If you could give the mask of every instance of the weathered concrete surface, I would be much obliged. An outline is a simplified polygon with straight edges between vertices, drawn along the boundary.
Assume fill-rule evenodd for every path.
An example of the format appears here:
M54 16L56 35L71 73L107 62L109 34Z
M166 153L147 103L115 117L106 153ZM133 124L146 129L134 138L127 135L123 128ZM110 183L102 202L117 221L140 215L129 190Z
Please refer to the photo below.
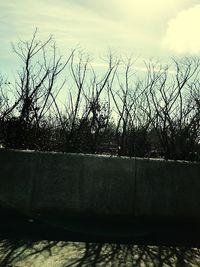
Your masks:
M41 153L37 155L38 161L38 166L36 178L34 184L35 187L32 202L32 208L39 211L43 211L51 209L55 209L61 212L63 211L70 212L74 214L84 213L86 215L120 215L133 213L134 189L134 174L133 170L134 166L134 161L123 159L124 160L104 157L96 157L87 155L47 154Z
M136 206L135 213L136 216L154 216L192 217L196 217L200 218L200 164L186 162L143 159L136 159L136 195L135 202Z
M115 216L132 218L144 216L147 217L173 217L200 218L200 164L194 163L129 158L109 157L90 155L51 153L43 153L16 151L0 150L0 204L13 206L26 212L40 213L55 216L59 214L70 216L82 216L115 217Z
M129 216L134 214L134 172L134 159L126 159L102 157L98 157L87 155L52 153L41 153L0 150L0 166L1 170L0 187L0 201L24 210L39 213L59 214L85 215L90 216L94 215L101 216L105 215L112 216L128 215Z
M28 210L30 207L30 198L32 191L34 176L36 173L36 163L37 161L35 153L26 153L0 150L0 204L2 203L9 206L18 207L22 210Z

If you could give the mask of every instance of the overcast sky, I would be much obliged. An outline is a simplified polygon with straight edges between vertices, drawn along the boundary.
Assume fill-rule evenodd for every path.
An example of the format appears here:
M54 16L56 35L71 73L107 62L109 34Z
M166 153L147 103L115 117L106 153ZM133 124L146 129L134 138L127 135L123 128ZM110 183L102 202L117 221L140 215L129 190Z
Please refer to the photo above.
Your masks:
M63 53L67 49L72 48L78 44L88 52L98 57L104 53L109 48L124 54L133 54L146 59L152 57L166 58L170 56L200 55L200 36L199 32L200 20L200 0L93 0L9 0L5 1L1 0L0 5L0 71L6 70L15 66L15 60L11 51L10 42L16 42L20 39L29 40L35 28L38 27L38 37L41 39L47 38L52 33Z

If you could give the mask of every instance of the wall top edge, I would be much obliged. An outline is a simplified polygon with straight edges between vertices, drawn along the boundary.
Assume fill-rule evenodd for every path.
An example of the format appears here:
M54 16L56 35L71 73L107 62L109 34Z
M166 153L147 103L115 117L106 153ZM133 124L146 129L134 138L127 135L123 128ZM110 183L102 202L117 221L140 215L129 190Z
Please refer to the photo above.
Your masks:
M0 148L0 153L9 152L18 153L37 154L41 154L48 155L46 154L53 155L69 155L78 157L97 158L111 159L111 158L115 159L132 160L142 161L151 162L173 162L196 165L200 165L200 162L193 162L181 160L168 160L161 158L147 158L135 157L121 156L105 154L96 154L78 153L70 153L64 152L46 151L41 151L27 150L9 149L4 148Z

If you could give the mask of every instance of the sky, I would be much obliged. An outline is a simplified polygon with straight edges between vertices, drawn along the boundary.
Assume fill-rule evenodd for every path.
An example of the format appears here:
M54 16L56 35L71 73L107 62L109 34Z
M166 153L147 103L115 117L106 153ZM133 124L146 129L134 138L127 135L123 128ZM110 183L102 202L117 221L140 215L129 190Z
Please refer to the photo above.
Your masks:
M94 57L97 63L99 58L106 53L108 49L127 55L132 54L145 60L153 57L160 58L164 60L172 56L200 56L200 36L199 32L200 20L200 0L91 0L6 0L0 0L0 72L6 72L13 71L16 67L18 61L11 48L11 42L16 43L20 40L29 40L37 26L38 30L38 38L42 40L46 40L51 33L54 37L61 52L66 54L66 51L78 45Z

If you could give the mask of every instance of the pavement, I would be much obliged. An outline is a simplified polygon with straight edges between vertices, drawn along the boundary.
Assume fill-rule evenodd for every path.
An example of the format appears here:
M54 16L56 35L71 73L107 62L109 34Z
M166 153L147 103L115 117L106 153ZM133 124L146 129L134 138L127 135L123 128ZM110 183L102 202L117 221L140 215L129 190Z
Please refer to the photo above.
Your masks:
M200 238L199 223L194 224L190 222L182 223L177 221L176 223L147 220L135 221L100 220L88 218L81 219L70 218L61 220L55 219L42 218L37 216L33 217L28 216L11 209L5 209L1 208L0 231L0 267L56 267L79 266L128 266L142 267L149 266L200 266Z

